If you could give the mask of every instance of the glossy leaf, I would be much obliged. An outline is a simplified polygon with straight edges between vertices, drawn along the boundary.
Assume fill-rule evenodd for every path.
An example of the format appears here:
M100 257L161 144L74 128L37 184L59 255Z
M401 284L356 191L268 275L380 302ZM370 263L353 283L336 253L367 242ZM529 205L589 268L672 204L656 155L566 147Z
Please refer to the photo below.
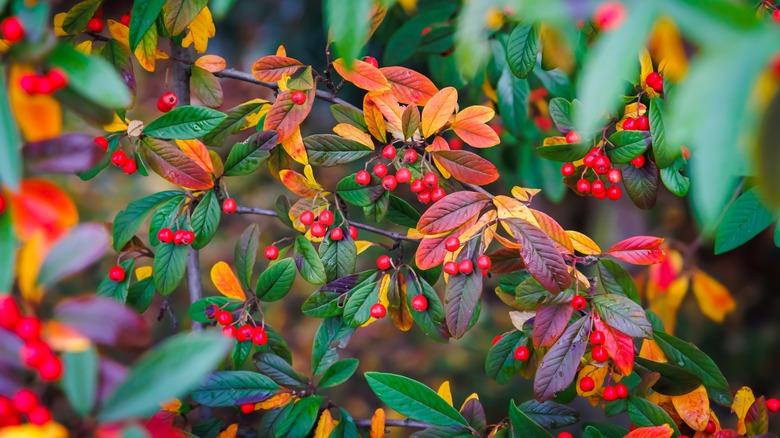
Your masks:
M153 262L153 279L155 286L160 293L164 296L171 294L182 281L186 269L187 255L190 248L186 246L167 244L159 247Z
M200 386L192 392L193 400L202 405L212 407L219 407L234 406L245 403L256 403L266 399L281 388L269 378L262 374L248 371L217 371L210 374Z
M335 362L325 371L317 385L318 387L325 388L340 385L350 378L356 370L359 363L358 359L351 358L345 359Z
M506 43L506 56L507 62L514 75L522 79L526 78L533 69L536 64L537 56L539 52L539 40L538 27L531 23L526 24L519 24L512 30Z
M131 278L131 274L135 260L133 259L129 259L118 264L122 267L125 272L125 277L123 281L119 282L112 281L108 276L109 275L104 276L97 288L96 295L102 297L111 298L123 304L127 298L129 285Z
M499 112L507 130L514 135L519 136L521 135L528 117L528 111L530 91L528 81L520 79L514 75L508 67L503 70L497 84L498 106Z
M436 234L450 231L463 225L476 216L485 207L489 204L488 196L480 193L469 191L462 191L449 194L429 208L422 216L417 227L419 231L425 234Z
M613 245L606 253L624 261L634 264L641 265L661 263L666 258L665 251L660 247L665 239L649 236L636 236L621 241Z
M163 191L129 203L127 208L119 212L114 220L113 233L113 246L116 251L120 251L131 239L135 234L146 217L151 211L156 209L166 202L176 197L181 196L181 192L175 191Z
M350 291L349 296L344 306L344 321L352 327L357 327L367 322L371 318L370 313L371 306L379 302L379 287L381 279L377 280L371 277L371 280L364 281Z
M314 426L323 398L319 396L312 395L301 399L294 404L292 410L286 415L282 419L276 431L276 436L293 438L297 437L306 436Z
M316 166L331 167L351 162L366 157L373 153L370 148L356 141L346 139L336 135L328 134L317 134L303 138L303 142L306 148L310 164Z
M205 136L217 127L222 121L226 119L227 115L223 113L209 108L197 106L180 106L162 116L145 126L143 133L149 136L165 139L176 139L183 140L199 138Z
M551 401L547 401L541 403L535 400L529 400L519 405L518 409L528 416L532 420L544 428L551 429L563 427L576 423L579 419L580 415L578 411L568 406Z
M490 349L487 354L485 361L485 373L499 384L506 384L523 368L526 362L514 359L514 352L519 346L527 344L527 339L524 334L520 331L515 330L502 336Z
M460 150L450 150L448 151L436 151L432 153L438 163L452 175L452 177L462 182L479 185L485 185L493 182L497 180L499 176L498 169L489 161L472 152Z
M191 72L191 93L205 106L211 108L219 108L223 103L224 95L220 83L215 75L203 68L197 66L193 66Z
M102 0L84 0L75 5L68 11L62 24L62 29L69 34L76 34L85 30L89 21L101 5Z
M337 193L344 201L355 206L366 207L376 202L386 192L381 185L381 179L373 177L369 185L365 186L360 185L355 182L355 175L349 175L338 182L337 187Z
M284 297L289 292L296 277L296 268L294 259L287 258L279 261L269 266L259 277L255 291L258 298L262 301L268 302L275 301Z
M445 312L444 307L438 295L428 281L421 277L416 279L410 273L406 280L406 294L409 308L415 296L421 294L427 298L428 304L427 309L423 312L412 311L412 317L416 325L425 335L434 340L441 342L446 342L450 336L445 321Z
M455 117L452 126L453 131L468 144L475 147L482 148L490 147L498 144L500 141L498 134L486 123L494 117L495 113L492 108L481 106L470 106L458 112Z
M657 405L647 400L632 395L628 400L628 413L632 423L639 428L667 425L674 425L673 421L667 412ZM672 426L674 429L674 435L680 435L676 426Z
M131 14L130 13L129 38L130 50L134 51L141 40L151 26L153 26L161 12L165 0L140 0L133 3Z
M357 259L357 249L354 241L347 230L344 230L344 237L338 241L331 240L330 234L324 238L319 248L319 254L324 266L327 278L330 281L350 275L354 272Z
M218 228L222 211L214 191L207 191L201 199L196 207L193 211L190 220L192 230L195 234L195 239L191 246L196 250L204 248L211 240Z
M295 241L294 248L294 259L302 278L308 282L314 284L324 284L327 280L325 269L321 260L311 243L303 236L298 236Z
M347 66L348 61L344 59L337 59L333 64L334 69L347 81L359 88L372 92L382 92L390 90L390 84L380 70L372 65L360 60L352 60L351 66Z
M660 376L659 380L653 385L653 390L661 394L671 396L687 394L695 389L701 384L701 380L694 374L678 366L666 363L652 361L641 357L635 357L636 365L640 375L650 372L658 373Z
M512 432L512 437L515 438L525 437L532 438L552 438L552 435L528 416L515 404L514 400L512 400L510 406L509 416Z
M552 346L566 329L574 311L573 306L568 302L563 303L543 305L536 311L536 315L534 319L533 342L534 347L538 348Z
M180 35L186 29L208 2L207 0L166 0L163 9L163 17L166 30L172 35Z
M245 142L237 143L232 147L228 156L225 162L224 173L225 176L241 176L250 174L256 171L270 156L270 152L277 144L278 140L278 136L275 131L261 131L249 137Z
M339 359L338 350L346 347L355 329L346 325L343 319L339 317L331 317L323 320L314 337L312 348L312 375L319 375L323 373L334 363Z
M632 130L624 130L613 133L609 138L609 143L607 143L606 153L610 160L615 163L627 163L645 152L649 147L651 143L651 138L649 132Z
M609 326L629 336L634 337L651 338L653 334L653 329L648 320L642 307L629 299L621 295L607 294L605 295L597 295L592 298L591 303L595 311L597 311L601 319Z
M256 354L253 358L255 364L260 372L271 379L277 384L283 387L300 389L304 388L308 385L309 379L293 369L290 364L280 357L274 354L261 352Z
M558 97L550 100L549 105L549 113L556 127L561 133L565 134L574 129L573 112L573 104L565 99Z
M293 136L300 125L306 118L311 110L315 99L315 90L303 91L306 95L306 100L302 105L298 105L292 102L292 94L289 90L280 93L266 115L263 127L264 130L275 130L279 137L278 141L282 142Z
M635 354L635 348L633 338L614 327L608 325L600 318L593 320L593 330L601 331L604 335L604 341L603 345L616 368L622 375L627 376L631 374L634 368Z

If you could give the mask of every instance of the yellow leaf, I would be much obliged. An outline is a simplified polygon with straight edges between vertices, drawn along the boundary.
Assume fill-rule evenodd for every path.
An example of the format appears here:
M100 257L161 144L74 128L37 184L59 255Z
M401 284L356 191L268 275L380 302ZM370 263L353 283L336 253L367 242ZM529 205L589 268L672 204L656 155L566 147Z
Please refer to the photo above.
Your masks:
M296 161L304 165L309 165L308 157L300 131L300 127L297 127L293 133L286 139L282 141L282 145L287 153Z
M391 277L389 274L384 274L380 283L379 292L379 302L387 308L389 304L388 293ZM361 325L361 327L365 327L378 320L371 316L368 321Z
M575 385L578 395L588 397L597 394L602 390L602 386L606 378L609 368L605 366L599 367L592 365L585 365L580 371L578 375L576 385ZM585 377L589 377L593 379L595 384L594 389L586 392L581 390L580 385L580 381Z
M698 388L684 395L676 396L671 396L672 402L677 412L686 424L696 431L703 431L707 426L710 416L710 410L709 401L706 390L702 384Z
M420 127L424 137L428 137L436 133L449 122L457 108L457 104L458 94L456 89L452 87L447 87L442 89L428 101L423 110L421 116L421 122Z
M106 132L122 132L126 131L128 127L127 123L120 118L118 114L114 113L114 117L112 121L108 124L104 125L103 128Z
M701 270L695 268L693 275L692 289L704 314L715 322L722 323L727 314L734 311L736 307L736 302L726 288L719 282Z
M529 208L518 200L504 195L499 195L494 197L492 201L497 209L498 218L500 219L517 218L525 220L537 227L539 227L539 223Z
M195 65L204 69L212 73L218 73L226 68L226 63L225 59L219 56L215 55L205 55L200 57L195 61Z
M602 250L600 248L591 238L582 233L576 231L570 230L566 230L566 234L570 237L572 243L575 250L583 254L588 255L594 255L601 254Z
M276 52L276 56L285 57L287 56L286 50L284 46L283 45L279 45Z
M451 406L453 406L453 402L450 385L450 381L444 381L440 386L437 391L438 395L443 399Z
M293 394L289 392L280 392L261 402L255 404L255 410L259 410L257 409L268 410L278 408L285 406L293 400Z
M86 55L90 55L92 50L92 40L86 40L76 45L75 48L77 51L82 53Z
M567 42L567 37L562 34L557 28L543 23L540 28L540 37L542 49L542 66L547 70L557 67L561 68L564 72L570 72L574 66L575 58L571 47Z
M541 192L541 189L520 187L518 186L514 186L511 191L511 195L522 202L530 202L535 195Z
M176 140L176 143L179 148L200 167L207 172L214 175L213 165L208 151L201 141L194 139L192 140Z
M339 123L333 128L333 132L346 139L353 140L366 146L373 150L374 150L374 144L372 140L371 135L348 123Z
M280 179L287 188L298 195L308 198L313 198L319 194L325 196L329 193L322 190L324 189L318 184L312 182L305 176L292 170L286 169L279 171Z
M373 137L382 142L386 142L386 133L387 129L384 117L380 110L369 94L364 96L363 109L365 120L369 131Z
M228 264L224 261L220 261L213 266L211 270L211 279L217 289L224 295L229 298L233 298L245 300L246 296L237 278Z
M180 407L181 408L182 404L181 400L175 398L170 400L169 400L160 404L161 408L166 411L175 413L179 412Z
M216 437L219 438L234 438L237 436L238 428L238 424L234 423L229 426Z
M45 231L39 228L35 230L28 240L22 245L18 253L17 268L17 282L23 298L28 301L35 303L39 303L43 296L43 289L37 285L37 278L41 267L50 246L46 238Z
M412 15L416 12L417 4L417 0L399 0L399 3L407 15Z
M641 347L639 356L645 359L663 363L668 362L668 360L658 344L654 340L648 339L644 339Z
M85 337L79 332L67 325L54 320L50 320L44 323L42 330L42 337L53 350L63 352L81 352L86 350L90 347L91 343L90 339Z
M138 267L135 271L135 273L137 281L141 281L151 276L153 272L153 270L151 266L141 266L143 267Z
M646 49L642 48L639 53L640 69L640 73L639 82L644 91L648 94L649 98L661 96L653 88L647 85L645 79L650 73L654 72L654 68L650 54ZM622 126L622 123L619 124Z
M385 92L381 93L368 93L370 98L382 114L387 122L388 127L393 132L396 137L401 138L403 137L402 130L402 121L403 109L400 105L397 97L391 92Z
M35 70L30 66L23 66L19 64L11 64L8 82L9 86L9 95L11 107L22 134L27 141L32 142L54 138L60 135L62 128L62 111L59 102L53 97L49 95L30 95L22 89L20 83L22 76L29 74L35 74Z
M655 26L650 37L649 46L656 58L662 60L659 69L664 75L674 81L679 81L686 74L688 61L685 48L679 31L673 21L667 17L663 17L658 20Z
M385 424L386 416L384 411L382 408L378 408L374 413L371 420L370 438L385 438Z
M645 105L641 103L634 102L629 104L625 105L624 110L624 114L622 118L617 122L615 126L617 131L621 131L623 130L622 126L626 119L631 118L637 118L641 116L646 114L647 109Z
M675 280L674 280L667 290L660 290L653 281L647 282L646 296L650 304L649 309L656 313L661 319L668 333L673 333L676 323L676 313L688 289L689 275L685 275Z
M62 12L55 15L53 19L53 28L55 36L59 37L68 35L68 33L63 30L62 26L67 15L67 12Z
M241 130L253 127L255 127L263 117L267 115L272 105L268 104L262 106L259 110L251 113L245 117L245 123L241 126ZM260 101L262 99L256 99L250 102Z
M140 65L146 70L150 72L154 72L156 64L157 43L158 37L156 26L150 26L135 49L134 54Z
M752 390L748 387L744 386L738 390L735 395L731 407L731 412L736 414L738 419L737 432L742 435L746 434L745 418L749 409L755 401L755 397Z
M107 22L107 26L109 31L113 38L129 52L129 30L128 26L114 20L109 19Z
M53 421L52 421L40 426L29 423L17 426L7 426L0 429L0 438L68 438L69 434L68 430L60 424Z
M359 241L355 241L355 243L357 250L357 254L359 255L360 254L373 245L373 243L369 241L361 240L357 240Z
M211 12L207 6L205 6L188 26L189 32L182 41L182 47L188 47L193 44L197 53L203 53L207 50L209 38L215 37L216 31Z
M314 432L313 438L328 438L335 427L335 424L329 410L325 409L320 416L320 417Z

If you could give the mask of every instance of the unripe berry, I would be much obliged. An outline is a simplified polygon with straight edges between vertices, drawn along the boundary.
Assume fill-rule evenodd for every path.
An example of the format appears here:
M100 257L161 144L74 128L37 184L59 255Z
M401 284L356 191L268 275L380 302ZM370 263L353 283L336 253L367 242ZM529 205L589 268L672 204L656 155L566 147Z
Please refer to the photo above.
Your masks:
M637 118L636 125L637 129L642 131L646 131L650 129L649 126L649 120L647 116L639 116L641 117Z
M464 260L459 263L458 267L458 271L462 274L467 275L471 274L473 271L473 264L471 260Z
M39 398L33 391L29 389L23 388L18 391L13 395L12 400L13 405L16 410L21 413L26 414L32 411L36 407L40 404Z
M418 201L424 204L427 204L431 202L432 195L430 190L423 190L422 192L418 193L417 197Z
M611 162L608 157L603 155L600 155L595 158L594 165L594 169L597 174L603 174L607 173L611 166Z
M567 177L575 173L575 166L571 163L564 163L561 168L561 172L562 176Z
M386 175L382 180L382 185L385 190L390 191L394 190L397 186L397 181L395 176L393 175Z
M267 247L264 251L264 256L269 260L275 260L278 258L279 254L279 250L276 246L272 245Z
M252 336L252 340L253 344L261 346L266 344L268 340L268 336L266 331L261 327L256 327Z
M325 226L329 226L333 224L335 220L335 216L333 212L329 210L323 210L319 215L317 220Z
M530 357L530 351L527 346L522 345L524 346L518 346L515 350L513 354L515 360L522 361L527 361Z
M27 414L28 422L35 425L41 426L46 424L50 422L52 418L50 411L46 408L42 406L36 406Z
M619 383L621 384L616 385L616 390L618 398L623 399L627 398L629 396L629 392L627 387L625 384Z
M249 414L253 412L255 408L255 404L253 403L245 403L240 405L240 409L243 414Z
M605 362L608 358L608 354L605 348L604 347L599 345L599 346L594 347L591 353L592 359L598 362Z
M577 191L580 193L585 194L589 192L591 188L589 183L586 179L582 178L578 180L577 185Z
M431 172L427 172L429 173L426 173L423 179L423 184L430 189L432 189L438 186L438 177L435 173Z
M116 266L112 267L109 272L109 279L112 281L116 282L120 282L124 280L125 278L125 273L124 269L120 266Z
M358 236L358 232L357 228L351 225L349 227L350 238L351 236L352 240L357 240Z
M315 237L323 237L325 236L327 232L327 228L322 224L318 222L314 224L313 224L311 228L311 234Z
M576 295L572 300L571 304L574 309L580 311L580 310L584 310L587 304L587 300L583 296L579 295Z
M98 18L94 18L90 19L87 26L87 30L90 32L99 33L103 31L104 25L102 20Z
M14 298L9 295L0 296L0 328L7 330L12 331L18 323L22 317L21 312Z
M63 366L62 362L58 356L52 354L47 357L43 362L38 369L38 373L42 380L47 381L54 381L58 380L62 377L63 371Z
M300 218L300 222L305 226L309 226L313 224L315 219L314 213L310 210L306 210L301 214Z
M344 233L342 229L340 228L336 228L331 231L330 236L331 240L336 241L340 241L344 238Z
M133 159L128 158L128 159L124 164L122 167L123 172L126 174L131 175L137 172L137 162Z
M622 192L619 186L610 186L607 190L607 194L606 192L607 197L611 200L616 200L620 198L622 193Z
M642 168L644 165L646 160L644 155L640 155L633 159L629 162L637 168Z
M576 143L580 142L581 138L577 132L573 130L568 132L565 136L566 142L571 144L572 143Z
M629 117L624 120L624 121L622 125L623 130L635 130L637 126L636 119Z
M594 379L588 376L581 378L579 385L580 390L584 392L588 392L592 391L595 387L595 383Z
M405 151L403 158L405 162L411 164L415 163L418 159L418 154L416 150L413 149L409 149Z
M412 309L418 312L422 312L426 311L428 306L428 302L427 298L423 295L416 295L412 300L412 306L411 304Z
M777 413L780 409L780 401L776 398L771 398L766 400L766 404L767 408L770 412Z
M613 401L617 400L617 390L614 388L616 387L608 386L604 388L602 396L605 401Z
M363 62L365 62L371 65L376 68L380 67L379 66L377 59L373 57L369 56L366 56L362 58Z
M459 273L459 269L457 264L452 261L448 261L450 262L446 262L443 266L443 271L449 275L456 275Z
M395 176L398 183L402 183L400 184L406 183L410 181L412 177L412 175L411 171L407 168L402 168L397 171Z
M388 168L385 164L381 163L379 163L374 166L373 171L373 172L377 177L382 178L386 176L388 172Z
M437 202L446 196L446 192L444 188L440 187L437 187L431 191L431 199L433 202Z
M210 304L205 307L204 312L204 313L208 320L216 319L218 314L219 314L219 308L214 304Z
M396 155L396 148L392 145L386 145L383 149L381 154L385 159L392 160Z
M598 330L596 330L591 333L589 340L594 345L600 345L604 344L605 340L605 336L603 332Z
M294 91L291 96L291 101L296 105L301 105L305 103L306 101L306 94L302 91Z
M384 305L380 303L375 303L370 309L370 316L375 318L380 319L384 318L386 315L386 309Z
M355 181L358 185L365 186L369 185L371 180L371 177L368 171L365 170L361 170L356 173L355 177Z
M112 154L111 159L112 164L113 164L118 167L122 167L127 162L128 158L126 154L121 150L117 150Z
M446 248L448 252L453 252L457 251L460 247L460 242L458 238L454 236L451 236L446 239L444 243Z
M607 179L610 183L615 184L619 183L621 181L622 177L621 171L618 169L610 169L607 173Z
M238 329L236 334L236 338L239 342L243 342L251 340L254 332L254 328L249 325L243 325Z
M105 151L108 147L108 142L106 138L102 136L97 136L94 140L95 145Z
M229 311L223 310L224 311L220 311L217 315L217 320L218 324L225 326L230 325L233 321L233 316Z
M9 16L0 22L0 33L2 34L2 38L12 44L17 42L24 38L25 34L25 31L21 21L16 16Z
M222 328L222 335L228 338L235 338L236 332L236 330L235 326L230 325Z
M414 193L421 193L425 188L423 182L419 179L415 179L411 181L410 186L410 190Z
M392 265L390 257L386 255L381 255L383 256L378 257L376 261L377 268L380 270L385 270L389 269Z
M232 198L228 198L224 200L222 205L222 209L224 213L229 214L233 213L236 211L237 207L236 201Z
M485 270L489 269L492 265L492 261L489 257L485 255L482 255L477 258L477 267L480 269Z

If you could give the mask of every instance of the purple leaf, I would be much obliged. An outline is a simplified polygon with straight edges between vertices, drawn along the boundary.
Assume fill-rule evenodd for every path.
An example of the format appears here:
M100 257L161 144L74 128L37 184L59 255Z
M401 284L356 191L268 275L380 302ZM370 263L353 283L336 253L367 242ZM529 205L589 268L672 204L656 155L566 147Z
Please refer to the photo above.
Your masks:
M60 303L55 309L55 318L97 343L109 345L131 347L140 347L148 345L151 339L149 329L144 320L136 313L113 299L100 297L88 296L66 300Z
M534 320L533 341L534 348L546 347L552 345L565 330L572 315L574 309L570 303L561 303L563 304L545 305L538 309Z
M590 316L586 316L569 326L563 334L544 356L538 368L534 382L534 392L537 400L541 402L553 399L556 393L568 387L574 379L578 367L586 349L591 329Z
M94 136L83 133L69 133L56 138L27 144L22 150L25 164L32 173L62 173L71 174L86 171L99 162L105 154L94 142Z
M482 277L481 273L476 272L469 275L459 275L451 276L447 284L445 300L445 304L446 322L452 337L457 339L462 337L470 327L479 302L482 291Z
M101 259L110 245L109 234L103 225L95 223L84 223L70 230L68 234L56 242L48 254L38 275L38 284L48 287L69 275L80 271L95 263Z
M521 256L526 266L527 271L547 290L555 294L567 289L572 284L572 279L564 260L552 239L542 230L530 223L521 219L511 218L504 220L510 227L518 243L522 245Z

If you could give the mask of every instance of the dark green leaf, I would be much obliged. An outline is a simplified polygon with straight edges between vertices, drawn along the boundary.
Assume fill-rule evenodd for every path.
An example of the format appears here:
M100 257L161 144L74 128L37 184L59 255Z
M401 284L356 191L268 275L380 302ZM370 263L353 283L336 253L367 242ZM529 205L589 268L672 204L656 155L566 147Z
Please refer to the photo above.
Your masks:
M650 145L651 141L650 135L647 131L627 130L623 130L615 133L610 136L607 144L606 153L610 160L615 163L627 163L645 152Z
M335 104L330 106L330 111L338 123L346 123L360 129L364 132L369 132L363 114L352 107L340 104Z
M522 332L515 330L502 336L489 350L485 362L485 371L488 376L500 384L505 384L522 369L527 362L523 361L519 361L514 358L514 352L519 346L527 344L527 338Z
M68 88L92 102L107 108L117 109L127 107L131 102L131 97L128 88L111 65L104 59L94 56L87 56L65 43L56 45L46 60L51 65L62 69L68 77Z
M386 190L377 200L377 201L367 206L363 207L363 213L366 218L367 219L374 222L379 223L383 221L385 216L387 213L389 205L389 200L390 192Z
M368 36L371 11L374 4L369 0L357 0L349 2L345 2L338 0L325 0L324 5L324 14L337 55L347 60L347 65L351 65L351 61L359 56L361 49L365 44Z
M609 326L629 336L636 338L651 338L653 335L653 330L646 316L643 308L638 304L627 297L622 295L612 294L607 294L603 295L596 295L590 300L594 310L597 311L601 319Z
M100 54L105 59L111 64L134 96L136 92L136 81L130 52L121 44L116 39L111 39L105 43Z
M331 240L330 234L324 238L319 247L319 254L325 269L327 280L330 281L347 276L354 273L357 257L357 249L354 241L351 237L348 230L344 230L344 238L338 241Z
M354 332L354 328L347 326L341 317L325 318L321 324L315 335L312 350L312 375L320 375L339 359L337 349L346 347L351 337Z
M681 150L680 146L674 147L666 142L664 126L664 118L666 117L665 102L660 98L653 98L650 102L648 117L650 124L650 132L652 136L652 147L655 160L658 166L662 169L669 167L682 156Z
M754 188L742 194L727 210L718 228L715 243L715 254L721 254L741 246L771 225L776 217L764 205L759 194L759 188Z
M0 183L5 186L14 191L18 189L22 171L20 150L21 142L19 132L14 114L11 109L7 92L8 88L6 84L4 69L0 69L0 102ZM0 272L9 272L13 270L0 269ZM11 241L3 238L0 242L9 242ZM9 288L0 287L0 289L9 290ZM0 280L0 286L4 285ZM0 274L1 279L3 274Z
M227 115L221 112L206 107L185 105L178 107L155 120L149 124L144 128L143 133L149 136L165 139L176 139L183 140L200 138L206 135L219 126L222 121L226 119Z
M552 435L528 416L515 404L514 400L511 401L509 415L513 438L552 438Z
M631 423L638 427L643 427L660 426L666 424L673 428L675 432L673 436L679 436L680 433L675 424L667 412L657 405L647 400L634 396L630 396L628 400L628 411Z
M174 197L166 201L160 206L155 208L154 212L150 221L149 232L149 243L153 246L157 247L161 243L158 238L159 231L163 228L179 229L185 227L186 215L180 215L179 213L185 198L184 194L180 192L179 196Z
M410 228L416 228L418 222L421 216L408 202L394 195L390 195L387 214L386 216L389 221L402 226Z
M388 42L384 53L383 64L388 65L398 65L409 58L415 53L422 38L422 32L426 27L430 27L434 23L440 23L444 22L456 11L457 5L453 3L430 3L432 4L418 5L419 12L413 16L394 31Z
M275 437L280 437L295 438L308 436L309 432L313 428L318 416L319 408L323 401L322 397L313 395L303 398L295 403L291 411L286 415L277 428Z
M297 372L282 358L274 354L261 352L254 355L253 359L259 371L266 376L282 387L300 389L306 388L309 382L307 377Z
M264 352L271 353L281 358L289 364L292 364L292 355L288 345L278 332L270 326L266 324L265 329L268 335L268 341L266 345L262 346L257 346L255 347L258 352Z
M162 10L165 0L137 0L133 2L132 10L130 15L129 36L130 50L134 51L143 37L149 29L156 21Z
M234 345L231 354L231 359L234 370L240 368L246 360L251 352L253 345L252 341L246 341L240 342L234 339Z
M662 169L660 169L660 174L661 180L667 189L678 197L683 197L687 195L690 187L690 182L689 178L681 173L681 172L685 166L685 162L684 158L680 158L670 166Z
M569 387L575 377L577 370L588 344L587 340L591 330L590 317L584 317L569 326L555 344L547 351L538 367L534 383L534 390L537 400L542 401L551 400L556 393Z
M310 241L303 236L298 236L295 241L294 248L294 259L302 278L308 282L314 284L324 284L327 280L325 269L322 262Z
M370 148L356 141L343 138L337 135L331 134L316 134L304 138L303 142L308 154L309 162L315 166L331 167L351 162L371 155L373 152Z
M194 20L197 15L207 4L209 0L166 0L163 9L163 15L165 27L170 34L174 36L180 35L190 23Z
M126 301L127 305L132 307L137 313L144 313L150 306L155 294L155 289L152 276L150 276L132 284L129 289Z
M337 194L349 204L362 207L368 206L377 201L386 191L381 185L381 179L373 177L368 186L361 186L355 182L355 173L342 179L337 185Z
M701 385L701 380L694 374L680 367L666 363L654 362L638 356L635 359L637 371L641 376L649 372L654 372L660 374L660 379L653 385L652 389L658 393L671 396L684 395L689 393L697 388Z
M93 345L86 350L78 352L65 352L62 357L65 371L62 380L62 387L72 407L80 416L85 417L89 414L93 407L97 396L98 368L98 357Z
M296 277L296 267L293 259L287 258L270 265L260 276L255 289L256 296L262 301L269 302L278 300L284 297L290 290Z
M191 75L191 91L201 102L205 106L212 108L220 107L223 103L223 91L219 81L214 74L198 66L192 66ZM227 118L203 140L210 145L221 146L228 134L226 130L220 128L228 122L228 127L231 116L230 111ZM220 139L216 141L210 139L217 137ZM238 121L243 121L243 118Z
M252 135L244 142L235 144L232 148L225 162L224 176L239 176L251 174L259 168L270 156L270 150L274 148L278 141L278 134L274 131L262 131Z
M113 228L113 243L114 249L118 252L130 241L135 234L147 215L153 210L172 198L182 196L181 192L175 191L160 192L132 202L123 210L118 213L114 221Z
M538 27L531 23L526 24L518 24L512 31L506 43L506 56L508 64L511 70L518 78L525 79L532 70L536 64L539 48L538 41L539 43Z
M519 310L530 311L536 311L545 300L553 295L548 291L537 281L532 277L529 276L518 284L514 291L513 304L509 304L511 305Z
M357 368L359 363L358 359L350 358L348 359L344 359L333 363L323 374L317 386L323 388L331 387L339 385L343 383L353 375Z
M221 215L221 208L214 191L209 190L204 195L192 213L190 222L192 227L192 230L195 234L195 239L191 246L196 250L204 247L210 242L218 227Z
M191 393L194 401L205 406L216 407L236 406L245 403L254 403L262 401L275 393L281 388L268 377L260 373L247 371L215 371L209 375L199 387Z
M428 337L439 342L447 342L449 335L449 331L446 325L444 307L439 297L436 292L426 279L414 272L408 272L406 278L406 293L409 309L415 296L421 294L426 297L428 301L428 308L423 312L412 311L411 313L417 327Z
M95 14L102 2L102 0L85 0L75 5L68 11L62 24L62 30L69 34L74 35L85 30L89 21Z
M190 247L182 245L166 244L159 247L155 255L153 263L153 279L155 286L162 296L166 296L172 293L181 282L183 278L186 269L187 255Z
M268 102L261 99L256 99L249 102L243 103L233 108L229 109L226 113L226 117L207 135L203 139L206 144L217 146L222 146L230 135L236 134L246 127L247 122L247 118L259 112Z
M129 284L133 274L132 270L136 259L128 259L118 264L125 270L125 277L123 281L119 282L115 282L109 279L108 275L104 276L96 291L97 296L112 298L122 303L126 301L128 293Z
M574 129L573 114L573 104L563 98L552 98L549 103L549 114L557 128L561 133L565 134Z
M526 414L532 420L543 427L549 429L553 429L568 426L578 422L580 415L578 411L565 405L551 401L541 402L534 400L529 400L518 406L519 410Z
M359 433L356 425L353 419L346 410L340 407L340 412L341 418L336 428L332 431L329 438L359 438Z
M367 322L370 318L370 309L372 305L379 302L379 289L380 280L372 278L370 281L365 281L349 292L349 297L344 306L344 319L347 324L353 327L357 327Z
M631 164L625 164L618 166L622 174L624 187L632 202L638 207L642 209L651 209L656 203L659 185L659 173L656 165L652 160L647 159L643 167L637 168Z
M523 126L527 120L530 90L528 81L520 79L514 75L510 69L506 68L502 73L497 85L498 107L501 117L507 130L514 135L518 137L522 137Z
M608 259L601 259L598 263L598 271L601 284L609 294L616 294L626 296L636 303L641 304L637 289L633 279L630 274L620 264Z
M318 291L307 298L302 307L302 312L308 316L319 318L327 318L339 315L343 312L340 306L340 301L341 293L330 291Z
M88 181L96 176L110 164L112 155L117 149L119 145L119 137L110 137L108 147L101 161L97 163L91 168L77 174L81 180Z
M239 281L245 289L250 289L259 245L260 228L255 223L245 228L235 246L234 251L234 263Z
M553 144L545 146L541 146L536 148L537 153L542 157L549 160L563 162L571 162L576 161L584 157L591 150L591 145L585 142L584 143L558 144Z
M276 437L276 431L283 420L288 417L295 405L294 403L288 403L284 408L274 409L268 411L263 415L259 424L257 427L258 433L258 437Z

